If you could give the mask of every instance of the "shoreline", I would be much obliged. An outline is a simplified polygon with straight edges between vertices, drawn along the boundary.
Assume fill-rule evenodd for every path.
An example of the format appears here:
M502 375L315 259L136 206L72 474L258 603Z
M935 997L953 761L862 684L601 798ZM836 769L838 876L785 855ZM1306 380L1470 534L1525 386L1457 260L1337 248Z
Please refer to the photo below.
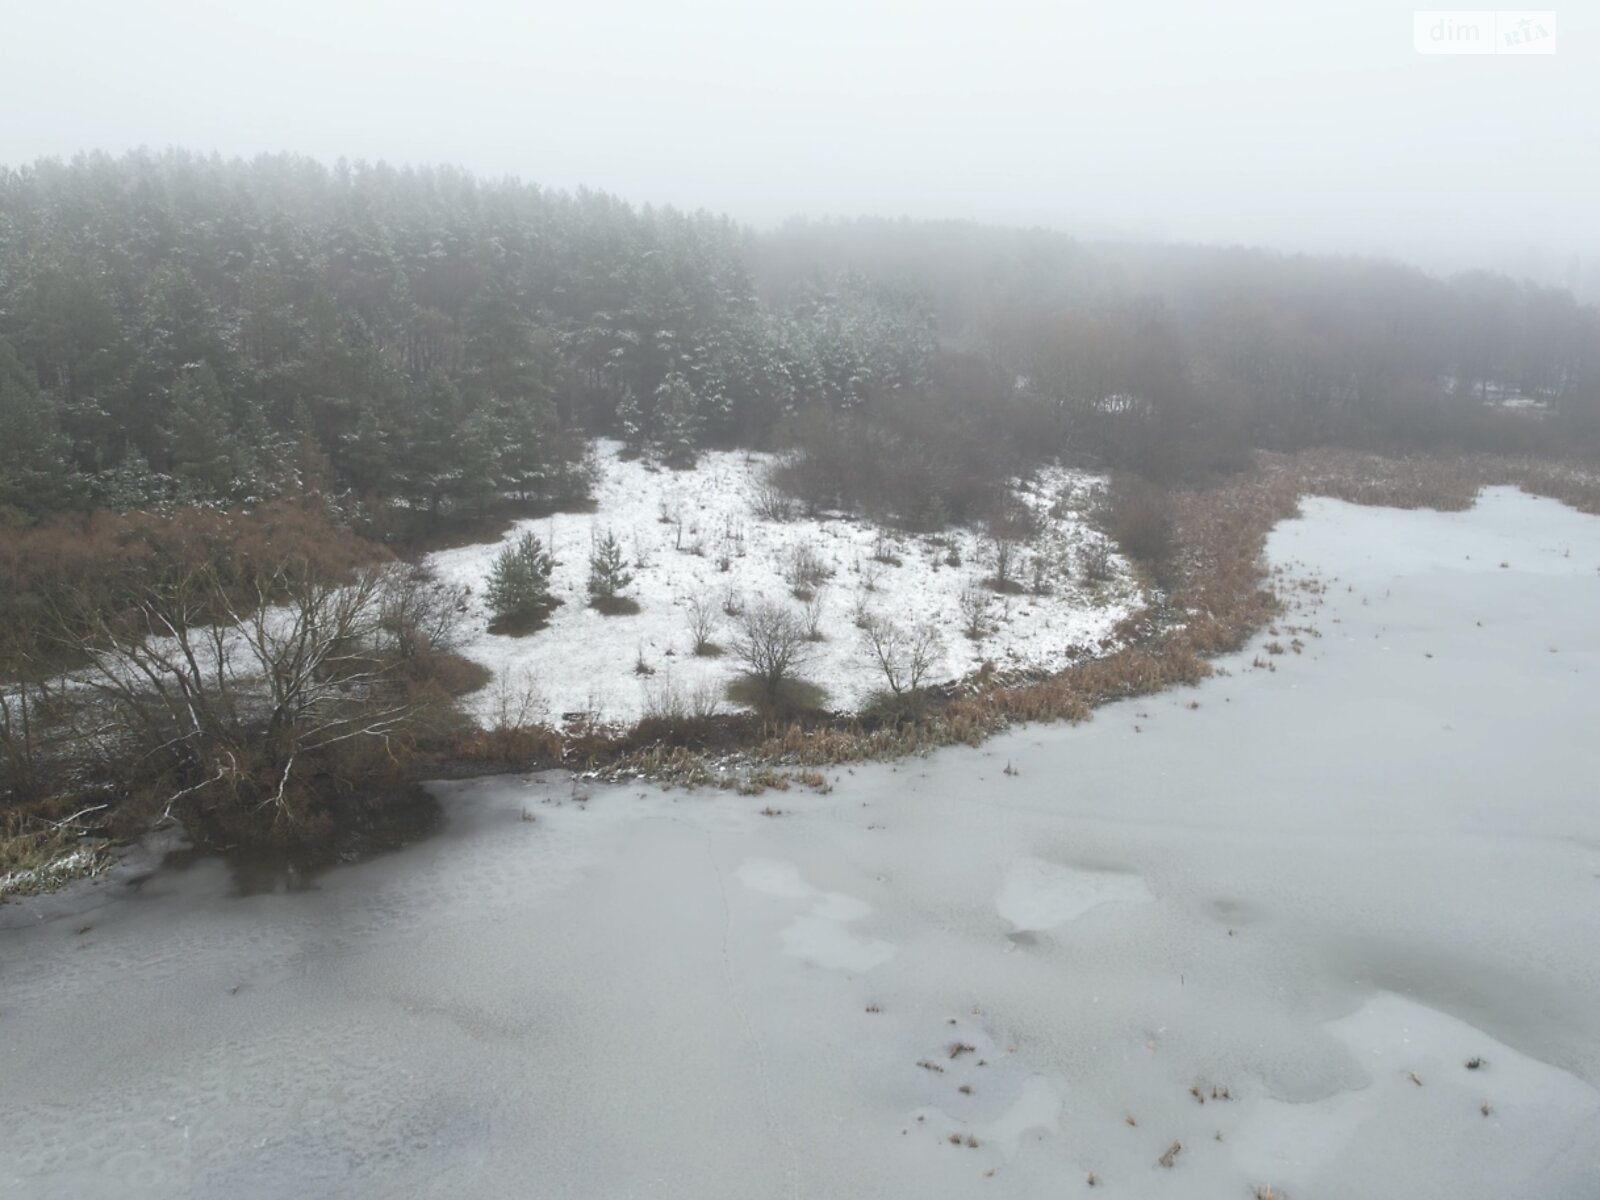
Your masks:
M1214 673L1212 660L1235 651L1285 612L1289 597L1305 594L1308 584L1276 575L1263 560L1267 536L1278 523L1297 514L1302 497L1325 496L1364 506L1464 511L1490 486L1509 486L1557 500L1578 511L1600 516L1600 468L1585 464L1465 454L1397 458L1339 450L1259 455L1254 470L1207 488L1173 493L1177 530L1174 587L1154 606L1135 611L1119 626L1125 645L1035 682L1009 683L994 670L981 670L947 688L908 720L880 720L848 712L779 723L739 713L671 728L641 722L628 728L563 730L541 725L502 730L475 729L419 754L397 781L403 791L414 793L428 783L554 771L597 782L642 780L661 786L731 790L750 797L795 786L827 789L818 768L873 761L896 761L955 744L976 746L1017 724L1085 721L1104 704L1199 682ZM0 905L14 896L55 889L95 872L106 850L130 841L62 838L59 855L35 854L0 880L25 875L26 889L0 885ZM323 846L251 850L333 863L383 851L363 837L359 823L342 822ZM207 853L225 853L232 848L207 845L203 835L194 840ZM364 811L375 796L369 792L350 807ZM360 849L345 853L353 834ZM1146 573L1140 581L1159 597ZM63 861L84 869L56 870Z

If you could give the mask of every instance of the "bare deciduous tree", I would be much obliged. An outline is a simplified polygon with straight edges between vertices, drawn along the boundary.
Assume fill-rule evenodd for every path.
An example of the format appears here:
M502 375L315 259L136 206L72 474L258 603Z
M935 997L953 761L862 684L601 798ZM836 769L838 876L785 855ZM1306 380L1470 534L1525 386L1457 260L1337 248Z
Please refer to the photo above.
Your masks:
M425 564L397 565L384 572L378 600L380 628L400 656L412 661L434 650L449 648L456 643L467 606L467 589L462 585L441 581L434 570Z
M540 716L544 706L536 676L531 668L524 667L515 675L507 669L496 678L491 698L490 720L488 726L491 733L502 734L511 732L533 724Z
M434 602L408 595L398 567L365 569L349 583L334 583L280 562L239 586L228 586L215 567L201 566L132 588L126 620L114 620L102 610L75 614L69 625L91 664L84 683L114 713L125 740L141 745L149 758L164 762L178 789L173 800L190 795L267 810L293 824L300 790L340 748L361 742L387 745L406 734L420 703L402 682L409 646L443 621Z
M896 698L919 692L941 659L943 651L942 640L933 625L922 623L908 630L886 617L873 614L862 628L862 643L871 662L882 675L889 690Z
M823 592L819 591L804 603L802 622L807 640L814 643L824 641L825 637L821 626L825 604Z
M1019 543L1008 536L996 536L991 543L990 556L994 571L991 582L996 590L1006 592L1019 589L1015 577L1018 571L1021 553Z
M787 607L766 600L747 608L740 621L732 649L768 702L775 705L780 699L785 685L796 678L800 669L809 661L814 651L813 645L807 641L804 622Z

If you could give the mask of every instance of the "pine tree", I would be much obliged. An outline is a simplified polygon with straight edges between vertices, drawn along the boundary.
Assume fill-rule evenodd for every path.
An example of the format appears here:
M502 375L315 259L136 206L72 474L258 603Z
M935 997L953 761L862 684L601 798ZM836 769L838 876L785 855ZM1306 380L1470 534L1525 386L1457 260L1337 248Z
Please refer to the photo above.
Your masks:
M622 439L627 449L636 454L642 454L648 444L651 422L633 387L625 382L621 386L621 394L617 406L617 419Z
M116 511L124 511L143 508L172 499L176 490L172 477L153 471L142 452L135 448L130 450L116 466L95 476L91 486L91 493L96 503Z
M485 597L494 615L493 623L507 632L527 632L543 620L555 603L549 584L554 561L535 534L523 533L514 544L503 549L494 560L486 585Z
M228 409L215 374L207 363L201 363L187 370L174 389L172 404L169 441L174 475L204 498L226 498L234 493L239 483L239 449L231 430Z
M471 414L461 425L452 449L456 465L449 482L449 497L471 511L483 511L501 496L505 487L502 465L506 436L502 425L491 413L481 410Z
M548 405L532 400L523 400L508 406L503 422L505 442L500 457L500 466L503 487L525 499L531 495L542 495L546 490L550 473L546 450L546 430L551 421Z
M59 429L55 408L49 396L40 392L29 372L21 365L8 342L0 340L0 514L2 520L7 510L36 517L69 501L73 487L65 460L67 444Z
M633 577L627 566L620 542L609 528L603 536L593 539L589 562L588 590L594 607L604 612L637 611L637 605L624 601L620 593L631 584Z
M442 371L434 371L404 391L404 402L410 419L404 422L408 436L397 452L397 468L404 493L413 504L435 511L453 497L458 481L455 442L466 416L460 393Z
M695 466L698 456L700 425L697 397L687 378L674 368L663 380L656 393L656 407L661 417L657 451L662 463L675 469L689 469Z
M392 494L396 480L394 452L389 432L380 419L376 408L366 397L358 403L354 430L345 437L345 451L342 462L343 474L350 487L357 493L363 495L383 496Z
M528 306L506 274L493 275L470 307L464 324L468 336L463 351L463 379L468 394L477 400L509 403L538 398L544 394L543 378L548 366L543 347L535 337L535 328L527 313Z

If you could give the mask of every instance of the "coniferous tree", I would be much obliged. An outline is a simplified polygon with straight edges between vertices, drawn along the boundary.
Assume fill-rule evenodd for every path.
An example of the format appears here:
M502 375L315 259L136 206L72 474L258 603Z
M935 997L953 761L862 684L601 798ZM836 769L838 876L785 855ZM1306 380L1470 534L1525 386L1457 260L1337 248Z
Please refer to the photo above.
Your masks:
M115 511L140 509L170 500L176 492L175 481L169 476L155 472L143 454L135 447L113 467L94 476L90 492L95 503Z
M380 496L394 494L397 484L395 454L389 430L385 428L376 406L367 397L358 403L354 430L345 436L342 472L346 482L357 494Z
M469 511L476 512L486 509L506 491L502 468L502 457L506 443L506 436L502 425L488 412L479 410L468 416L461 426L452 448L455 466L448 476L447 493L452 501Z
M509 632L521 632L536 624L546 616L555 603L549 587L554 561L535 534L527 532L499 553L492 565L485 589L485 598L494 615L494 622Z
M594 607L602 611L613 612L621 610L621 593L631 584L633 577L627 566L621 544L612 530L607 529L604 535L593 539L589 561L588 590Z
M649 443L651 428L649 416L632 386L625 382L621 385L621 393L617 406L617 419L621 436L626 448L634 454L642 454Z
M529 398L508 406L503 422L504 443L499 457L503 488L524 498L541 493L549 480L550 472L546 448L547 430L552 421L548 406Z
M660 429L657 439L657 451L662 463L675 469L688 469L694 466L698 457L701 424L695 392L685 376L674 368L666 376L656 392L656 407L660 417Z
M35 518L69 501L74 479L68 472L66 462L67 441L60 431L55 409L48 395L42 394L7 342L0 340L0 521L9 512Z
M203 498L227 498L239 487L239 449L230 426L228 408L213 370L204 362L185 371L174 388L170 421L169 443L174 475Z

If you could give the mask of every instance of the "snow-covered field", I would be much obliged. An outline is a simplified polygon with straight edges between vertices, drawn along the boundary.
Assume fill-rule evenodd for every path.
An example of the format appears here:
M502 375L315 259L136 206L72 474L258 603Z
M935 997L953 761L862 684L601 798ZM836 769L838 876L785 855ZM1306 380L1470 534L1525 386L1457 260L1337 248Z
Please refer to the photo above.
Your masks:
M441 785L444 830L424 843L267 894L237 896L217 859L122 886L138 867L0 907L0 1194L39 1200L498 1196L755 1200L830 1197L1404 1198L1589 1200L1600 1193L1600 740L1593 735L1600 670L1600 520L1501 489L1468 513L1399 512L1312 499L1270 538L1269 557L1328 584L1300 654L1267 652L1268 631L1199 687L1105 707L1086 725L1018 728L978 748L830 772L833 789L744 796L513 778Z
M760 515L757 502L771 459L735 451L706 454L694 472L671 472L619 458L617 443L601 442L597 511L522 522L499 544L462 547L430 556L441 577L474 589L464 653L495 671L496 683L470 700L486 718L507 697L532 687L541 717L557 721L576 712L611 722L632 722L669 693L718 699L739 668L732 657L695 657L687 621L690 604L697 599L717 614L716 643L729 645L737 622L723 611L769 599L804 610L788 579L796 551L813 553L828 577L817 590L821 639L801 674L824 689L831 708L851 709L884 683L868 659L856 621L863 612L885 616L908 628L927 622L938 629L943 649L929 682L957 680L991 659L999 670L1059 669L1080 656L1101 652L1114 626L1137 606L1138 592L1125 563L1113 555L1109 582L1086 582L1076 560L1078 547L1095 536L1083 517L1097 482L1092 476L1055 468L1020 486L1023 500L1042 514L1043 532L1019 553L1016 573L1028 594L1001 595L981 585L994 571L992 546L975 530L954 530L938 537L900 536L850 518L771 520ZM495 555L526 529L555 551L554 592L562 601L545 629L523 638L490 634L482 589ZM622 541L634 580L626 593L641 605L636 615L605 616L587 605L591 541L609 530ZM963 592L975 594L986 604L987 637L975 642L964 635ZM1032 594L1035 556L1040 559L1044 594Z

